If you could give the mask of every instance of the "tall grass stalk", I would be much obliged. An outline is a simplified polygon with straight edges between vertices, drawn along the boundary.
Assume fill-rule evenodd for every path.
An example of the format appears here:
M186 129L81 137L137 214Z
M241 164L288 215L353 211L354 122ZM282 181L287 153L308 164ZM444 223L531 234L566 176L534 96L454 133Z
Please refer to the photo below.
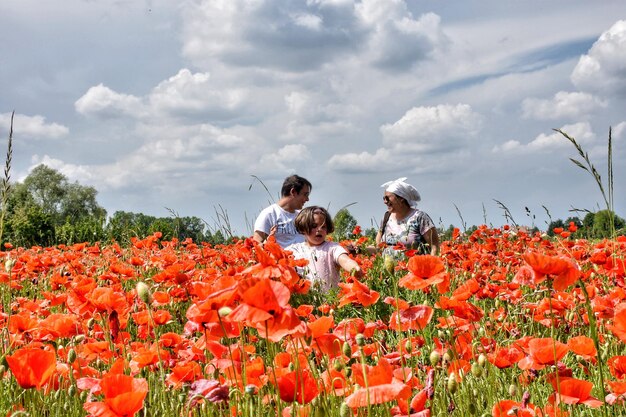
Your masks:
M613 175L612 148L612 129L609 128L607 151L607 181L606 188L598 171L590 159L588 154L576 140L565 132L559 129L553 129L562 135L573 144L582 160L571 158L570 159L575 165L592 175L600 191L606 207L608 211L610 225L611 237L613 240L616 236L615 223L615 215L613 211L614 206L613 201L614 190Z
M0 245L3 240L4 222L10 188L10 175L12 156L13 123L14 121L14 110L11 115L8 142L7 152L5 161L4 176L2 180L2 185L0 191L1 204L2 206L0 214Z

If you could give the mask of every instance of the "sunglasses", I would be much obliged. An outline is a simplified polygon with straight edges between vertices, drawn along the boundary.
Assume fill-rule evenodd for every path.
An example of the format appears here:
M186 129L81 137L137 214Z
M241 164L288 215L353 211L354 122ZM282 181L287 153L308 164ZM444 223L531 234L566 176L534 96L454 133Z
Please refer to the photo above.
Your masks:
M383 196L383 200L386 204L387 203L391 201L391 198L388 196Z

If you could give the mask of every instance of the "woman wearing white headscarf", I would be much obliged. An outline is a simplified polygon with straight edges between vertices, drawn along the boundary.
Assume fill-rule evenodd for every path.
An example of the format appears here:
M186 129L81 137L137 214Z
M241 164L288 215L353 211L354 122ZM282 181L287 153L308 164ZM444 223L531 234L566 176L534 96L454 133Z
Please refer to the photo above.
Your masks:
M388 208L376 238L377 247L385 243L384 253L395 254L393 247L401 246L407 249L417 249L423 254L437 255L439 251L439 240L437 230L430 216L417 208L417 204L421 199L420 194L413 186L405 182L407 178L403 177L381 185L385 190L383 200Z

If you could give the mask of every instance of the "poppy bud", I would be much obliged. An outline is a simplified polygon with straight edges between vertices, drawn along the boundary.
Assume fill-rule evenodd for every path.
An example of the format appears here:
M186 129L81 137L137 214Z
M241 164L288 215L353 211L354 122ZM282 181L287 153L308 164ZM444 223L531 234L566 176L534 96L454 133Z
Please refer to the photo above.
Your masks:
M256 386L252 384L248 384L245 388L245 393L248 395L253 395L255 394L257 390Z
M513 383L509 386L508 391L509 395L512 397L516 396L518 392L518 388L517 385Z
M85 335L83 334L79 334L81 335L76 335L73 339L76 344L80 344L85 339Z
M333 367L335 371L339 372L344 369L345 363L344 365L343 361L337 358L338 359L335 359L333 363Z
M452 354L448 351L446 351L443 356L444 363L445 362L451 362L452 360Z
M76 352L73 348L68 351L68 363L71 364L77 359L77 354Z
M142 301L148 305L150 304L152 300L152 296L149 288L148 285L141 281L137 283L136 288L137 293L139 297Z
M458 390L458 383L456 379L456 376L454 372L453 372L449 374L447 381L447 388L450 393L453 394Z
M352 354L352 350L350 345L347 341L343 343L342 349L342 353L349 358Z
M77 390L76 385L71 385L68 389L68 396L70 397L74 397L76 394Z
M431 352L429 358L431 365L435 366L439 363L441 359L441 354L437 351L435 350Z
M363 334L361 333L360 333L356 335L355 340L357 345L361 347L365 345L365 338Z
M410 340L408 340L405 342L405 346L404 346L407 353L411 353L412 349L412 345Z
M1 364L0 365L0 377L2 377L6 371L6 369L5 365Z
M87 326L90 330L91 329L94 327L95 323L95 320L92 316L89 320L88 318L87 325Z
M471 374L478 378L482 376L483 370L483 369L478 363L474 362L471 366Z

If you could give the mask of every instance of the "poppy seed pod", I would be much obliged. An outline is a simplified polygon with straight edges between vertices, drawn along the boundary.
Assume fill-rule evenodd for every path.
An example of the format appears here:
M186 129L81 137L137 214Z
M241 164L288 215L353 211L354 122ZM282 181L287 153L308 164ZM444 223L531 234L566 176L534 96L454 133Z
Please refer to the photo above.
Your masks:
M392 274L394 272L395 266L395 262L393 258L391 256L387 255L384 258L384 269L390 274Z
M219 317L225 317L229 315L232 311L232 310L230 307L226 306L219 308L218 313Z
M355 336L355 338L356 344L361 347L365 345L365 336L361 333L360 333Z
M487 362L487 357L486 355L481 353L478 358L478 364L482 367L484 368Z
M458 383L456 379L456 376L454 372L453 372L449 374L447 381L447 388L450 393L453 394L458 390Z
M429 358L431 365L435 366L439 363L441 359L441 354L437 351L435 350L431 352Z
M7 258L5 262L5 271L8 273L10 273L15 263L15 259L11 258Z
M352 416L352 412L350 408L347 403L343 402L342 401L340 408L340 417L348 417Z

